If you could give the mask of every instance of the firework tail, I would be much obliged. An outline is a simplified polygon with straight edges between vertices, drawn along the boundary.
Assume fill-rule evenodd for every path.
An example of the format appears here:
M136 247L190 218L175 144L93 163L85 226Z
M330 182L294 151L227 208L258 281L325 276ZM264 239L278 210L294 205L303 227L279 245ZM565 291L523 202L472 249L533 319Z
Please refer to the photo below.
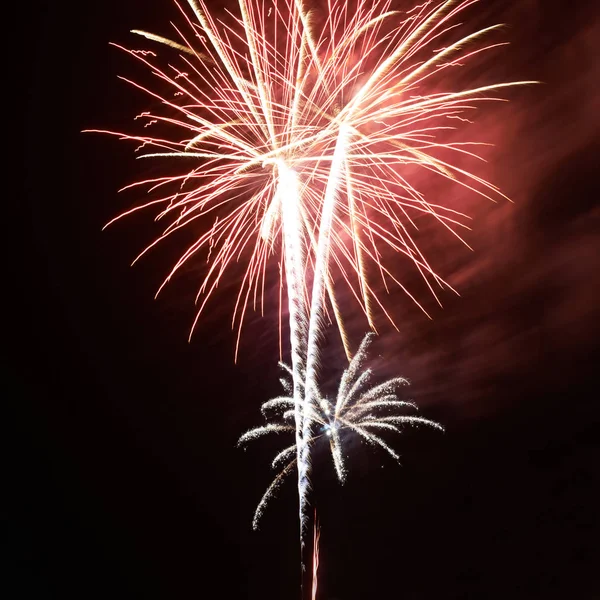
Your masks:
M285 264L289 314L293 387L296 445L299 465L304 449L307 445L303 443L303 432L305 419L302 404L304 397L304 382L306 347L306 318L307 312L303 281L305 257L301 224L300 199L300 192L296 173L282 162L278 163L279 183L278 192L282 209L285 247ZM306 470L298 467L298 481L302 578L304 583L305 572L309 572L305 558L306 548L311 546L307 543L305 534L308 510L308 489L306 483Z
M329 179L327 184L322 208L314 268L307 345L305 396L304 400L308 410L313 407L318 411L319 394L318 389L319 359L319 350L324 320L324 306L323 297L328 276L328 261L330 234L334 213L336 195L339 190L339 180L344 167L349 133L349 129L342 125L336 142ZM308 441L314 437L314 424L312 418L304 418L301 440L298 455L298 470L301 511L301 523L303 578L303 590L311 590L312 572L306 567L313 559L314 549L309 546L307 532L316 525L309 522L311 516L308 509L311 486L311 447Z
M312 575L311 600L316 600L317 595L318 579L319 553L320 529L315 509L314 513L313 546Z

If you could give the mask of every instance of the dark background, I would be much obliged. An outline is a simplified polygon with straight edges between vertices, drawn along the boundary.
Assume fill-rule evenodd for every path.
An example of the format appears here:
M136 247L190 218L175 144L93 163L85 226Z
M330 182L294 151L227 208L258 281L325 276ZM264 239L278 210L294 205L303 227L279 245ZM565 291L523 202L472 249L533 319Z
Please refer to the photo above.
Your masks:
M136 217L101 233L101 226L137 197L117 195L116 190L141 174L130 147L111 138L80 134L82 128L133 129L132 116L145 109L145 99L115 79L118 74L133 76L138 68L107 42L136 43L127 32L135 27L166 34L177 9L167 1L110 0L97 3L40 3L25 6L25 31L11 52L21 65L15 85L25 114L19 124L26 173L19 202L21 236L9 259L18 272L10 293L17 306L5 315L14 334L4 380L8 405L17 412L14 441L6 454L10 496L6 571L15 577L5 598L295 598L299 581L295 490L291 483L284 487L256 534L249 528L254 508L269 480L268 463L274 447L266 442L243 452L234 446L239 433L259 422L259 403L278 393L276 318L250 318L238 363L234 364L227 289L213 302L190 345L186 340L193 313L189 272L155 302L152 298L179 246L166 247L132 269L129 262L153 235L151 219ZM598 187L598 12L594 2L563 3L530 0L511 3L482 1L473 20L509 23L505 35L512 45L498 56L495 79L540 79L544 84L512 95L510 104L484 111L478 121L497 146L490 156L491 177L516 203L495 205L476 202L472 254L459 249L441 262L441 270L463 297L445 296L443 311L430 304L435 319L429 322L405 302L397 307L403 323L399 334L385 333L376 344L389 369L412 378L411 394L426 415L444 422L447 432L409 434L397 443L403 467L367 447L355 445L348 484L338 488L326 459L316 481L316 500L322 525L320 598L446 598L600 598L599 398L597 379L599 226Z

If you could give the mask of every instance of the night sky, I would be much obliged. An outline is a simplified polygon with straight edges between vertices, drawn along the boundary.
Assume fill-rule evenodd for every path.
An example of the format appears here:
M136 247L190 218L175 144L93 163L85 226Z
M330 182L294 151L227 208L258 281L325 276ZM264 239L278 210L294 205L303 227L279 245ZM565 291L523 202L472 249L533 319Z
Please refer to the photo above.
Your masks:
M167 35L178 10L167 0L108 0L94 3L36 3L24 7L22 39L11 51L21 66L16 85L24 114L19 137L26 171L18 198L20 237L9 258L17 273L10 294L17 306L4 316L13 332L4 381L9 406L16 409L15 441L7 454L11 507L8 512L8 573L15 578L7 598L206 598L291 599L298 591L297 496L290 480L270 507L258 532L250 530L253 511L270 479L269 463L277 444L265 440L244 451L235 447L239 434L260 422L259 403L279 393L277 317L249 317L237 365L234 361L235 334L230 327L236 280L220 289L190 343L186 340L194 316L195 272L192 267L155 301L154 294L184 244L171 242L131 269L130 263L157 231L150 215L136 216L102 232L103 224L140 198L116 190L154 169L135 161L131 144L80 132L87 127L135 131L134 116L147 108L147 99L118 80L118 74L135 78L140 68L108 42L145 46L127 31L140 28ZM595 354L600 333L599 68L600 16L596 2L484 1L472 14L474 27L506 22L502 37L512 44L486 63L496 80L537 79L544 84L510 93L511 102L480 111L476 125L494 145L485 172L515 203L470 199L472 253L429 234L437 268L462 295L444 294L443 309L427 299L431 322L401 295L392 297L401 332L384 327L375 347L382 372L411 378L410 397L420 405L422 415L441 421L447 432L413 431L396 441L402 468L381 452L357 443L351 449L349 480L340 488L325 453L315 476L316 499L322 531L319 599L600 599L600 401ZM335 373L344 365L332 346L325 371ZM360 336L362 322L349 325Z

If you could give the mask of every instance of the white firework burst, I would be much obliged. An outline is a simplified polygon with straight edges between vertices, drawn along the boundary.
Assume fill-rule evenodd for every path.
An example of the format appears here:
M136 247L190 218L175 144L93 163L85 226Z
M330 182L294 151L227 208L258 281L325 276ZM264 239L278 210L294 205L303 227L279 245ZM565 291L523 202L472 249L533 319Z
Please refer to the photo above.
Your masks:
M417 409L416 403L398 399L398 388L409 384L408 380L402 377L395 377L374 385L372 381L373 374L371 369L365 367L369 347L375 335L369 332L364 338L358 351L342 375L335 399L328 399L319 392L316 403L307 404L302 400L294 400L293 389L288 379L282 377L281 382L287 395L268 400L260 407L267 424L251 429L241 436L238 442L239 446L269 434L293 434L295 430L294 423L295 410L300 409L313 425L312 430L316 432L311 438L301 442L312 446L319 438L327 438L337 476L341 484L346 480L347 471L344 438L355 433L372 446L378 446L399 462L399 454L378 434L386 432L400 433L403 426L428 426L443 431L443 427L437 422L418 416L402 414L408 409ZM264 494L256 509L252 526L256 528L268 502L275 494L287 475L295 470L297 463L297 447L295 443L286 447L276 455L272 462L272 468L280 470ZM293 372L288 365L279 363L289 376Z

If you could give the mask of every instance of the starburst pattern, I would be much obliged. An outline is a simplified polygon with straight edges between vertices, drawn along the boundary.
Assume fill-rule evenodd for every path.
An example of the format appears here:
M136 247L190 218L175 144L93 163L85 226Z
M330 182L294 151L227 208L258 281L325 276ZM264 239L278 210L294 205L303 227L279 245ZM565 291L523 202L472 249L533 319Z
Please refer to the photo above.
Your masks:
M177 260L158 292L192 259L204 255L210 263L198 289L198 309L192 332L208 301L234 263L245 259L247 268L241 280L232 323L240 332L248 307L263 309L269 261L279 262L280 289L285 289L284 277L290 275L284 254L294 251L286 241L286 210L305 254L299 286L307 297L305 274L312 264L317 282L312 295L326 293L337 322L349 357L351 350L336 297L346 287L374 329L376 308L394 324L379 291L394 281L425 311L385 258L387 248L406 257L416 267L437 299L436 287L452 289L433 269L413 237L421 217L430 217L458 238L469 217L423 195L418 188L418 170L492 199L503 197L498 188L452 161L452 156L476 158L481 141L444 141L445 135L468 124L467 114L506 88L533 82L494 83L473 88L458 87L450 74L457 68L504 43L478 43L500 26L490 27L461 36L456 34L459 15L479 0L425 2L406 12L390 10L390 1L328 3L318 14L324 25L315 30L315 15L298 0L283 0L261 3L239 0L239 11L213 18L202 2L188 0L192 16L180 7L186 28L176 27L177 41L139 31L153 50L124 50L150 70L157 85L128 82L157 102L155 109L139 114L145 130L138 133L104 132L137 142L140 159L179 161L184 171L143 180L126 187L145 187L155 197L116 218L141 210L158 209L157 220L169 221L164 231L142 254L184 229L196 229L199 235ZM165 63L158 53L162 48L171 56ZM285 182L292 177L297 179L293 192ZM286 305L280 293L281 315Z
M327 439L338 479L342 483L346 480L348 459L344 447L344 440L353 435L357 435L370 445L381 448L399 463L399 455L381 435L387 432L400 433L403 426L428 426L443 431L443 427L435 421L422 417L404 414L407 409L418 409L413 402L400 400L397 389L408 384L408 380L402 377L391 378L380 383L373 383L373 371L369 368L364 368L368 357L368 351L375 334L370 333L365 336L358 351L341 377L336 397L332 400L320 395L317 406L303 406L305 417L310 419L317 432L308 442L309 447L323 439ZM262 404L261 410L268 423L252 429L240 437L238 445L243 446L249 442L271 434L283 434L294 432L295 401L292 394L271 399ZM295 444L286 447L276 455L272 462L272 467L280 470L263 496L256 510L253 523L256 528L268 502L274 495L287 475L294 471L297 463L297 449ZM287 393L291 390L290 381L284 378L282 382ZM281 362L282 367L289 375L293 371Z

